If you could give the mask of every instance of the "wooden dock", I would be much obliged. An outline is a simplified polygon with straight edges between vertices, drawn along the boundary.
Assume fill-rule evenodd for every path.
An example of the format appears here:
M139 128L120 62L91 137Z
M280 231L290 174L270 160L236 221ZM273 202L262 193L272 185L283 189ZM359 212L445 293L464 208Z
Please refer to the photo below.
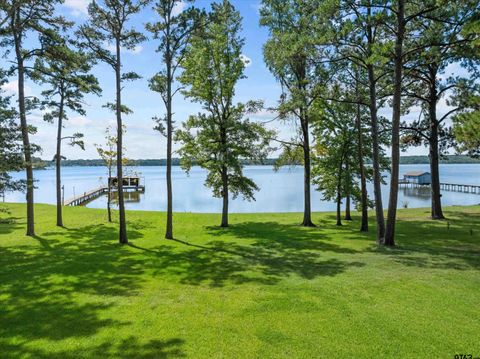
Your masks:
M84 193L68 200L63 204L66 206L78 206L83 205L95 199L108 192L108 188L106 187L100 187Z
M441 190L465 193L476 194L480 194L480 185L457 184L447 183L440 183ZM401 180L400 179L399 185L404 187L411 188L421 188L430 187L430 184L422 184Z
M465 193L480 194L480 185L470 185L458 184L444 183L440 183L440 186L442 190L448 191L452 191Z
M98 198L103 195L108 193L108 187L102 186L89 191L84 193L68 200L63 204L66 206L79 206L84 205ZM138 185L140 186L124 186L123 189L124 192L132 192L132 191L144 193L145 191L145 186ZM112 188L112 192L118 191L116 188Z

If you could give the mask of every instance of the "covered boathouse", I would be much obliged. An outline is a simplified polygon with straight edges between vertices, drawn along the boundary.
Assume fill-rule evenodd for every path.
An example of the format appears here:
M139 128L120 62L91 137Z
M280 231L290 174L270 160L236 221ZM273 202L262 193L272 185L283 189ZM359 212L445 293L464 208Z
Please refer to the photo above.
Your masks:
M431 174L428 172L416 171L412 171L414 172L409 172L404 174L404 177L402 182L407 183L409 183L421 185L430 185L431 183Z

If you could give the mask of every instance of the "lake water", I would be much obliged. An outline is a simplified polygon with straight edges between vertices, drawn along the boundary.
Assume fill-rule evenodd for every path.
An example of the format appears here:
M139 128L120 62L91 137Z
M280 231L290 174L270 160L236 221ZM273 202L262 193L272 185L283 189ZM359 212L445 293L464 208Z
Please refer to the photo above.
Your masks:
M276 173L271 166L246 166L245 175L251 177L260 188L255 202L248 202L238 198L230 202L230 212L303 212L303 167L283 168ZM174 212L206 212L217 213L221 211L222 203L220 199L212 198L210 190L203 185L207 173L199 167L192 168L189 176L179 167L173 167L174 203ZM139 172L146 189L145 194L127 194L127 208L137 210L153 210L166 211L165 167L137 167L133 170ZM105 167L64 167L62 171L66 199L106 184ZM441 182L480 185L480 164L449 164L440 166ZM35 199L37 203L55 204L55 169L35 171L36 184ZM430 195L428 187L423 190L401 188L399 195L399 208L407 203L409 208L430 206ZM471 205L480 203L480 195L444 191L442 199L443 205ZM335 211L335 203L322 200L322 194L312 188L312 210L317 211ZM429 165L401 165L400 174L411 171L429 171ZM25 202L25 195L21 193L8 193L5 201L14 202ZM86 205L87 207L106 208L106 197L102 197ZM384 207L388 204L388 186L383 186ZM369 196L373 199L373 187L369 183ZM15 173L15 177L22 178L23 173Z

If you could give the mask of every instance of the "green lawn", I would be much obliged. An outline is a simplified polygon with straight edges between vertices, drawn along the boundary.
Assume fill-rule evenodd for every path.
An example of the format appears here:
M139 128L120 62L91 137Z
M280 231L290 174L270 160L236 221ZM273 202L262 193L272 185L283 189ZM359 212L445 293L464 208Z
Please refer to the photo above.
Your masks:
M65 208L65 229L54 227L54 206L36 205L38 237L24 237L24 204L0 205L9 208L10 214L0 213L0 358L165 358L169 357L216 358L453 358L456 353L480 355L480 207L450 207L446 212L450 223L428 221L428 210L402 210L399 215L397 248L381 249L374 242L374 227L368 236L358 232L358 220L336 228L333 214L319 212L313 216L318 228L299 228L301 214L231 214L231 229L218 229L219 215L201 214L175 214L176 241L163 240L164 214L152 212L128 212L130 246L119 246L115 226L107 224L105 211L82 208Z

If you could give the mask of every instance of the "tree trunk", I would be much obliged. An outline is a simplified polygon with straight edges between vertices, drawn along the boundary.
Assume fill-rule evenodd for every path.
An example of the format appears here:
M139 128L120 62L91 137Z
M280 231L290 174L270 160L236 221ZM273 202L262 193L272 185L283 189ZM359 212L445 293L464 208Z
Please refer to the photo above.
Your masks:
M368 232L368 197L366 183L365 170L363 156L363 136L361 122L361 113L360 104L357 105L356 119L356 123L358 139L357 156L358 156L359 170L361 186L361 211L362 215L361 220L361 225L360 232ZM358 87L357 89L357 97L358 95Z
M369 85L369 95L372 136L372 151L373 173L375 207L377 227L376 235L377 235L377 243L383 243L385 234L385 223L383 209L381 186L380 157L379 130L378 125L377 104L376 81L373 64L368 64L367 69ZM367 36L369 51L369 55L373 52L372 48L375 44L374 42L372 24L371 26L370 20L367 25ZM366 10L369 18L371 15L371 7L369 5Z
M431 217L436 220L445 218L443 213L441 201L440 179L439 170L439 162L438 139L438 126L431 123L431 136L429 143L429 157L430 161L431 183L431 193L432 197L431 210Z
M124 202L123 183L123 153L122 155L123 147L123 131L121 103L121 69L120 46L120 42L118 38L116 41L116 61L117 59L116 68L116 106L117 128L117 187L118 193L119 215L119 242L122 244L127 244L128 242L126 227L126 219Z
M400 161L400 128L401 106L402 79L403 57L403 43L405 27L404 14L404 0L399 0L397 12L397 31L395 47L394 93L393 98L392 131L392 140L391 171L390 192L384 245L389 246L395 246L395 230L398 199L399 165Z
M378 124L376 96L376 81L374 75L374 70L372 65L368 65L369 88L371 125L372 131L372 153L373 171L374 193L377 228L376 234L377 234L377 243L383 243L385 234L385 224L382 199L381 186L380 157L379 132Z
M342 226L341 217L341 194L338 192L337 193L337 198L336 202L337 207L336 212L336 225L338 226ZM338 191L338 188L337 190Z
M429 144L429 154L431 178L431 194L432 198L431 207L431 215L432 219L443 219L445 218L443 213L441 201L440 179L439 170L439 147L438 143L439 133L438 135L439 127L436 112L437 99L436 78L436 71L432 69L431 74L431 86L428 105L430 129Z
M309 131L308 120L303 118L302 123L302 129L304 141L303 145L304 157L304 216L302 226L309 227L315 227L311 219L311 192L310 188L311 178L311 161L310 154Z
M62 205L61 192L61 152L62 134L64 111L64 102L63 87L59 90L61 94L58 120L57 135L57 143L55 160L56 164L56 195L57 209L56 207L57 215L57 226L63 227Z
M336 212L336 221L337 221L336 225L338 226L342 226L341 217L341 203L342 193L341 189L342 179L342 168L343 164L341 160L339 167L337 183L337 196L336 203L337 207Z
M351 212L351 196L348 192L346 195L345 218L344 219L348 221L352 221Z
M221 227L229 227L228 218L229 194L228 183L228 177L227 168L223 165L222 172L222 182L223 186L222 190L223 204L222 212Z
M346 189L345 194L346 198L345 215L345 220L351 221L352 220L351 213L351 195L350 191L351 179L351 175L348 162L347 160L345 169L346 175L346 181L347 179L346 185Z
M26 236L35 236L34 211L34 183L32 157L32 151L29 139L29 130L26 117L25 94L24 88L25 80L25 72L21 44L22 39L20 34L14 33L15 48L16 54L18 78L18 93L19 113L22 135L23 149L25 162L27 189L26 188L27 214L27 227ZM19 15L18 12L15 16L15 22L20 22Z
M166 61L167 75L167 156L166 171L167 193L167 218L165 239L173 239L173 209L172 178L171 174L172 170L172 136L173 132L172 117L172 77L170 46L169 38L170 40L169 29L170 20L169 19L167 30L167 57Z
M167 219L165 239L173 239L173 201L172 178L172 131L173 133L171 120L170 118L167 125L167 164L166 172L167 192Z
M111 194L112 190L111 186L112 170L112 163L109 163L108 168L108 180L107 191L108 189L107 198L107 206L108 220L111 224L112 221L111 208Z

